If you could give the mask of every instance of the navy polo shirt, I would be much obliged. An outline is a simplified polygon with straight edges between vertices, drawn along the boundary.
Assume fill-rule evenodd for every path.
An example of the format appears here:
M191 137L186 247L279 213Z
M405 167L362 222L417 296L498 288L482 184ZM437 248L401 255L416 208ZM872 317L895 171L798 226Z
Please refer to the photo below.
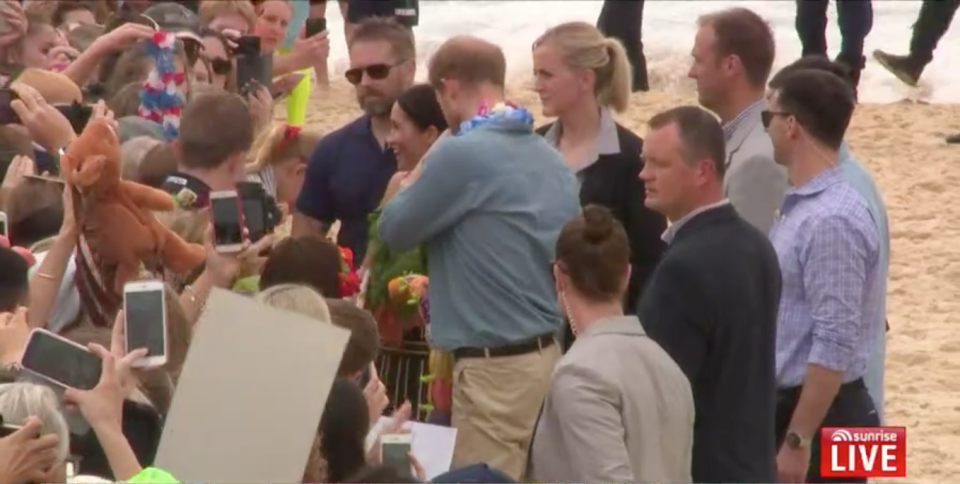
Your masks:
M296 208L299 213L329 225L338 219L341 223L337 244L352 249L356 265L362 263L367 247L369 234L368 215L379 207L389 181L397 169L397 162L392 150L381 148L371 130L369 117L363 116L321 139L309 160L303 186L296 203Z

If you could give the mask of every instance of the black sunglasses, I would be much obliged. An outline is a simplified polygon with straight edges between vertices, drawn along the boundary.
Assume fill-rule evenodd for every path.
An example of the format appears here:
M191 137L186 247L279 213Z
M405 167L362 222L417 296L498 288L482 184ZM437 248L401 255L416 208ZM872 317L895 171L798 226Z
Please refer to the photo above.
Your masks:
M199 42L191 39L182 39L181 41L183 45L185 54L187 59L188 65L192 65L196 63L200 56L200 53L202 46Z
M377 80L385 79L389 74L391 69L403 63L402 61L392 65L388 64L376 64L368 66L364 68L355 68L347 70L344 75L347 80L353 85L357 85L361 83L363 78L364 73L372 79Z
M214 74L223 76L229 74L232 70L232 64L230 60L223 58L217 57L208 59L209 63Z
M764 110L761 113L761 118L762 124L765 129L769 128L770 124L772 120L775 116L791 116L792 113L776 111Z

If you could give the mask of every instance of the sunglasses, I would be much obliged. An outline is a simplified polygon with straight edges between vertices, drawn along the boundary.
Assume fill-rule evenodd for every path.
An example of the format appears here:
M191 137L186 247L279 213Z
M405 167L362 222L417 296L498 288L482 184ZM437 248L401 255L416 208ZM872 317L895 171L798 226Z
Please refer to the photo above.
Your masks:
M762 124L765 129L769 128L772 120L775 116L791 116L792 113L776 111L764 110L761 113L761 118Z
M208 59L211 69L214 74L222 76L227 75L232 71L232 64L229 59L216 57Z
M356 68L350 69L345 72L345 78L353 85L357 85L361 83L364 75L364 73L372 79L377 80L385 79L393 68L403 63L405 61L401 61L393 65L387 64L376 64L362 68Z

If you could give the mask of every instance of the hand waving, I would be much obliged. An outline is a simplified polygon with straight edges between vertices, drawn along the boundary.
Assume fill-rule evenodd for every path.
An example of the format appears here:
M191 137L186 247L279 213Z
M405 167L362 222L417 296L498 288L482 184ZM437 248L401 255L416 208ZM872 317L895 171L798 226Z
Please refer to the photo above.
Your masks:
M48 472L57 461L57 450L59 442L59 437L53 433L38 436L42 426L41 421L35 417L29 417L23 424L21 429L4 438L0 438L0 483L46 482Z
M69 388L64 392L64 398L67 402L77 405L88 422L95 428L122 428L122 407L126 394L121 385L124 375L130 373L133 362L146 356L147 349L139 349L131 352L118 361L110 352L102 346L93 343L88 348L102 359L102 373L98 384L94 389L87 391Z

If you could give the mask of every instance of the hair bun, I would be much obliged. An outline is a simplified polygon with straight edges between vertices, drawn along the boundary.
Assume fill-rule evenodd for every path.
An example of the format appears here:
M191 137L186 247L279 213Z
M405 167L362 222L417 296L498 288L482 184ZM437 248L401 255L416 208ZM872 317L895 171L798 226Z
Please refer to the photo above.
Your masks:
M599 244L603 242L611 236L615 227L615 222L610 212L607 208L597 205L590 204L583 208L583 215L585 223L583 232L585 241L591 244Z

